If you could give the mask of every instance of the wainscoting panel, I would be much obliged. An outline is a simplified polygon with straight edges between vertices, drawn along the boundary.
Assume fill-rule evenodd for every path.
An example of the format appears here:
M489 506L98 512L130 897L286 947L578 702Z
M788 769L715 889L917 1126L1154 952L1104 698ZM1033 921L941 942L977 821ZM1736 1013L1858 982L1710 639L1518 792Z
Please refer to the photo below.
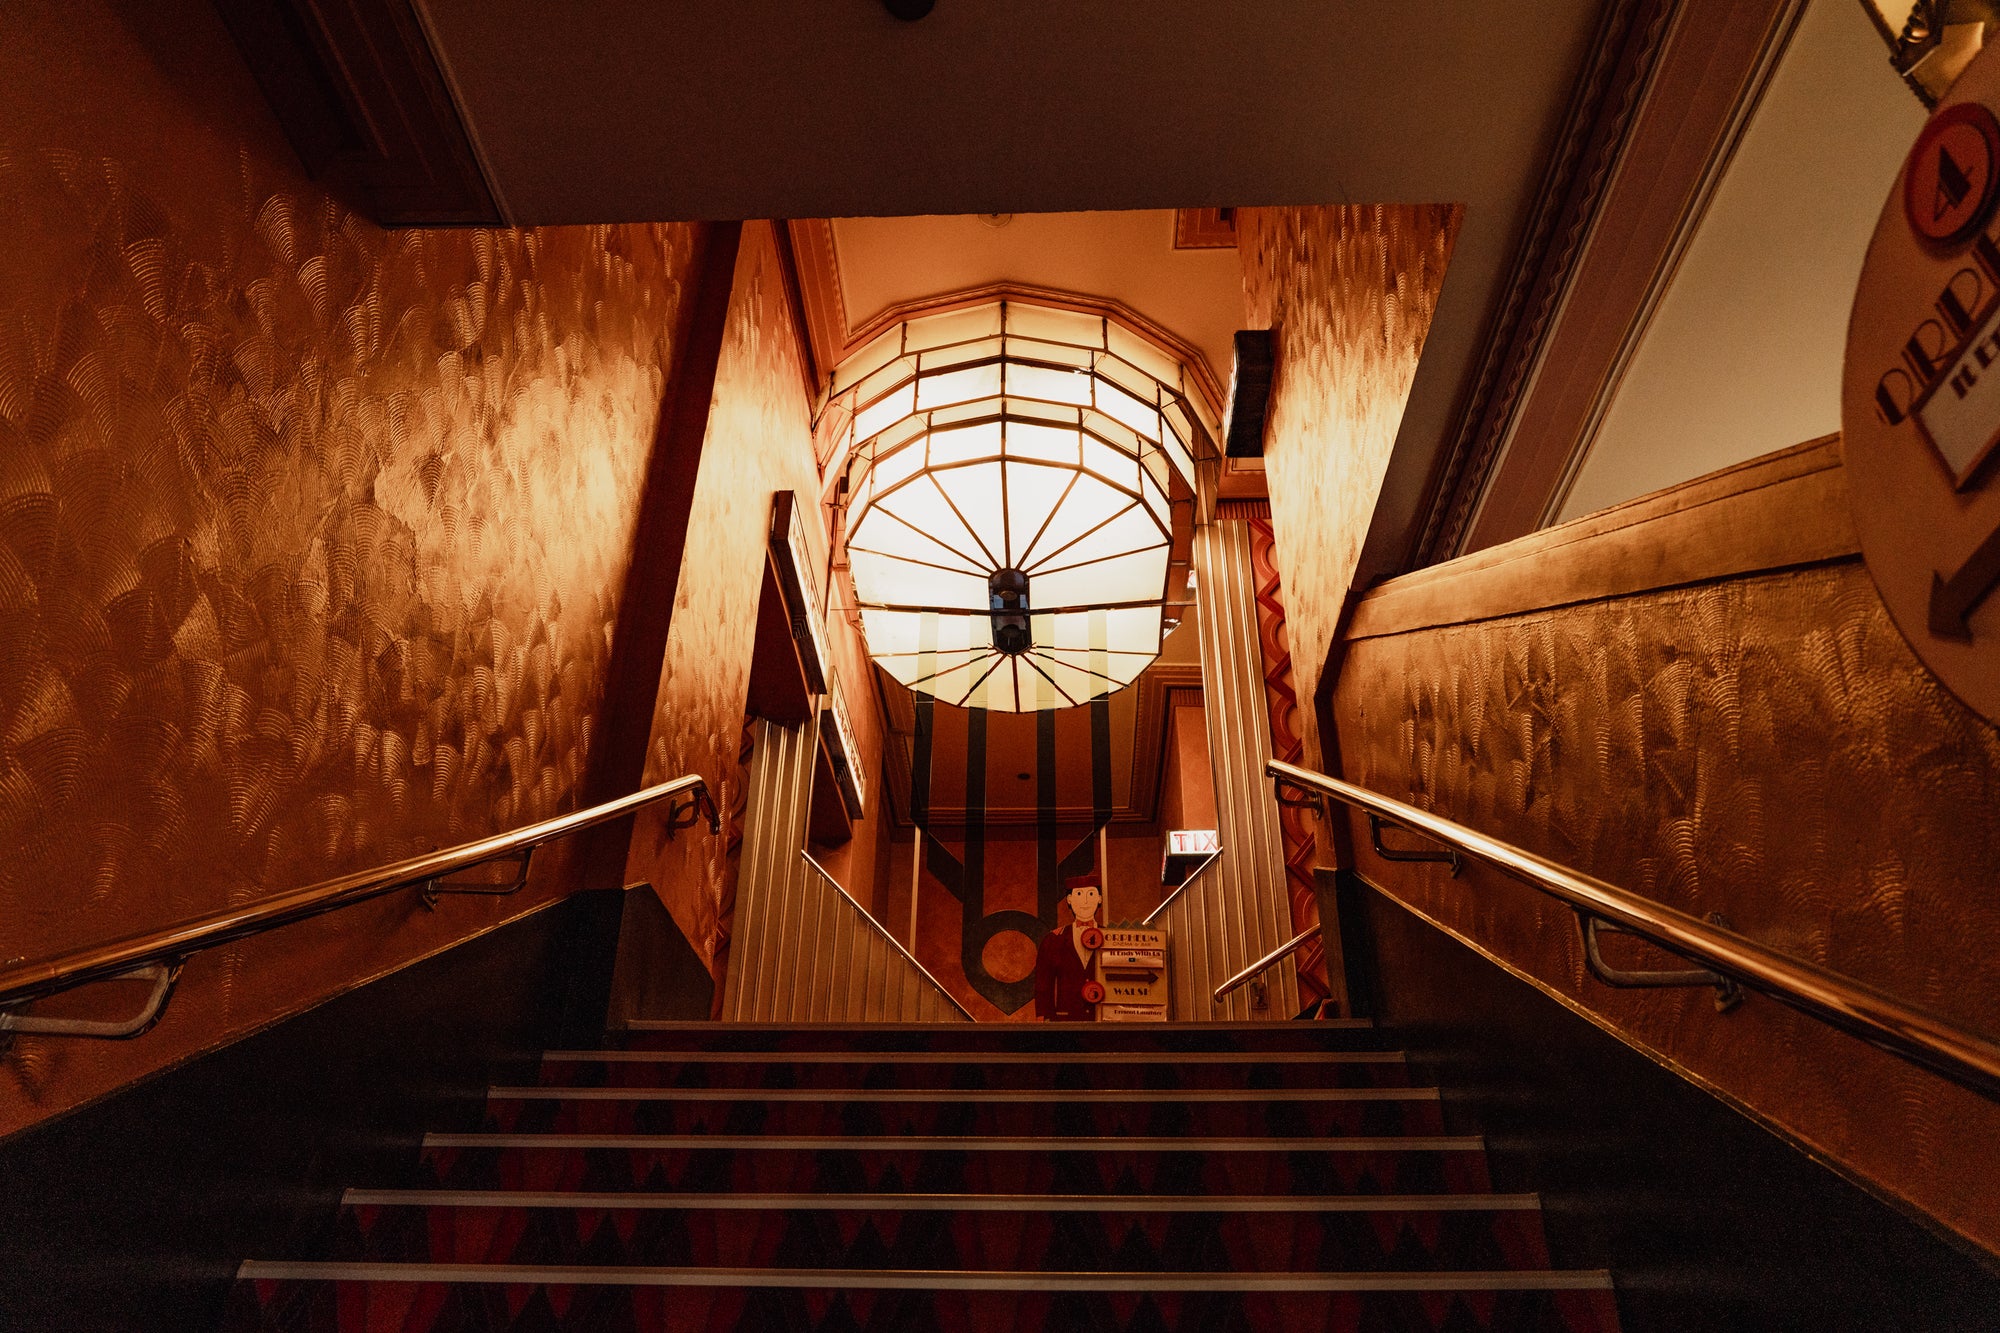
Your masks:
M1247 523L1225 519L1195 528L1193 553L1208 736L1222 855L1150 920L1170 932L1171 1014L1176 1021L1231 1021L1292 1016L1298 1009L1299 986L1293 960L1287 959L1266 971L1266 1007L1255 1009L1253 987L1244 986L1219 1003L1211 998L1217 985L1293 936L1276 803L1263 769L1271 757L1250 534Z
M725 1021L776 1023L969 1021L969 1017L926 972L855 900L803 856L818 738L815 721L789 727L762 720L755 723L749 782L749 804L736 897L737 928L730 952L722 1012Z

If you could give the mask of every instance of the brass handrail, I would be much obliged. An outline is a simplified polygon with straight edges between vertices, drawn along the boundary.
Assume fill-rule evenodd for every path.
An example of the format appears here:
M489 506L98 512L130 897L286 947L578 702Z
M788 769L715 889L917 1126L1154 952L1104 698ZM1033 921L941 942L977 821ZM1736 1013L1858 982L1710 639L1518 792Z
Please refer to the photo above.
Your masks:
M1484 863L1572 907L1640 937L1816 1019L1991 1098L2000 1099L2000 1045L1845 976L1769 948L1738 933L1665 906L1462 825L1362 787L1274 759L1267 764L1267 774L1282 784L1323 794L1422 835Z
M799 856L851 906L968 1021L977 1021L970 1011L904 946L808 852L802 849Z
M669 812L669 833L705 814L711 832L720 832L719 814L700 776L688 775L582 810L448 848L276 894L160 928L34 960L19 960L0 965L0 1010L91 983L129 976L142 969L164 968L174 974L190 955L411 887L431 889L442 876L511 856L524 856L540 843L609 822L662 801L687 797ZM137 1036L155 1021L166 1000L162 994L144 1024L130 1031L86 1032L50 1026L48 1034ZM1 1027L27 1033L31 1021L0 1011Z
M1322 924L1315 923L1227 980L1215 989L1212 996L1213 1000L1220 1001L1230 993L1291 954L1321 934Z
M1207 855L1142 921L1142 926L1150 927L1163 915L1174 902L1194 884L1197 879L1219 859L1225 849L1219 847Z

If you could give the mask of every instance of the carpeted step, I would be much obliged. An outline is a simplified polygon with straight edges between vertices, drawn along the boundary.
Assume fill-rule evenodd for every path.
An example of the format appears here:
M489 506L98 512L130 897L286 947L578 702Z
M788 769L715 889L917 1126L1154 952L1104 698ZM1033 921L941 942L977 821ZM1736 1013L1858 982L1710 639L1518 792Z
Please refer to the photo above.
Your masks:
M767 1025L638 1021L606 1038L605 1046L618 1049L663 1049L722 1052L928 1051L937 1052L991 1051L1073 1053L1096 1051L1187 1052L1236 1052L1382 1049L1391 1041L1367 1019L1190 1025L1081 1023L809 1025Z
M870 1136L497 1134L427 1134L424 1143L421 1184L458 1189L614 1190L732 1192L876 1191L880 1192L1238 1194L1465 1193L1489 1189L1482 1140L1475 1136L1137 1137Z
M1444 1128L1436 1089L1417 1088L1210 1090L858 1090L790 1089L746 1095L736 1090L660 1088L578 1088L534 1087L491 1089L486 1124L487 1131L591 1133L886 1134L1225 1136L1380 1135L1437 1134Z
M864 1089L883 1088L1109 1089L1382 1087L1410 1085L1404 1054L1396 1050L1360 1051L1194 1052L1173 1053L1122 1051L1068 1053L1018 1052L803 1052L777 1056L756 1052L692 1052L684 1050L545 1051L539 1081L547 1086L581 1086Z
M516 1264L1166 1272L1530 1270L1549 1266L1535 1197L1518 1195L1273 1197L994 1196L978 1200L956 1195L554 1194L355 1190L348 1192L332 1258L351 1261Z
M224 1326L231 1333L365 1329L373 1333L440 1333L474 1329L505 1333L686 1333L731 1330L819 1331L977 1329L982 1333L1038 1333L1052 1329L1136 1333L1210 1333L1215 1330L1269 1329L1295 1333L1473 1333L1613 1333L1617 1326L1608 1276L1601 1271L1319 1274L958 1273L874 1271L555 1268L245 1263Z

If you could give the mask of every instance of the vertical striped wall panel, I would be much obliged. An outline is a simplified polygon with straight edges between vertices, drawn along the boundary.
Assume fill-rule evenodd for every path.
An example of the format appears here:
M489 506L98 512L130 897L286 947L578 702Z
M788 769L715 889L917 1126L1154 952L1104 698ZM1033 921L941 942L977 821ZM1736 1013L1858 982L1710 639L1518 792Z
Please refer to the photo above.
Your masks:
M736 925L728 962L723 1008L724 1021L772 1023L970 1021L970 1017L859 905L803 857L817 744L816 722L789 727L762 720L756 724L749 779L749 797L736 900Z
M1192 540L1206 719L1222 855L1155 919L1169 930L1172 1018L1182 1021L1288 1018L1298 1011L1296 967L1289 958L1265 971L1270 1007L1253 1011L1251 987L1245 986L1218 1003L1211 998L1216 985L1292 937L1277 806L1265 770L1271 751L1258 640L1254 577L1247 524L1224 520L1197 526Z

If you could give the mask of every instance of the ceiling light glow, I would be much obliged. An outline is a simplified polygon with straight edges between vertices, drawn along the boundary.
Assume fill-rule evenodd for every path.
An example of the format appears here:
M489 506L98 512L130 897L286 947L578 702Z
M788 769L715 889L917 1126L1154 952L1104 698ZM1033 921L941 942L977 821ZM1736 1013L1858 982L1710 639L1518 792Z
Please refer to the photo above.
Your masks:
M894 325L847 360L834 377L821 421L834 422L833 465L847 468L846 545L866 643L873 659L904 685L949 703L1001 712L1073 707L1131 684L1160 651L1173 527L1171 496L1176 479L1192 484L1194 456L1215 430L1178 361L1112 319L1009 299Z

